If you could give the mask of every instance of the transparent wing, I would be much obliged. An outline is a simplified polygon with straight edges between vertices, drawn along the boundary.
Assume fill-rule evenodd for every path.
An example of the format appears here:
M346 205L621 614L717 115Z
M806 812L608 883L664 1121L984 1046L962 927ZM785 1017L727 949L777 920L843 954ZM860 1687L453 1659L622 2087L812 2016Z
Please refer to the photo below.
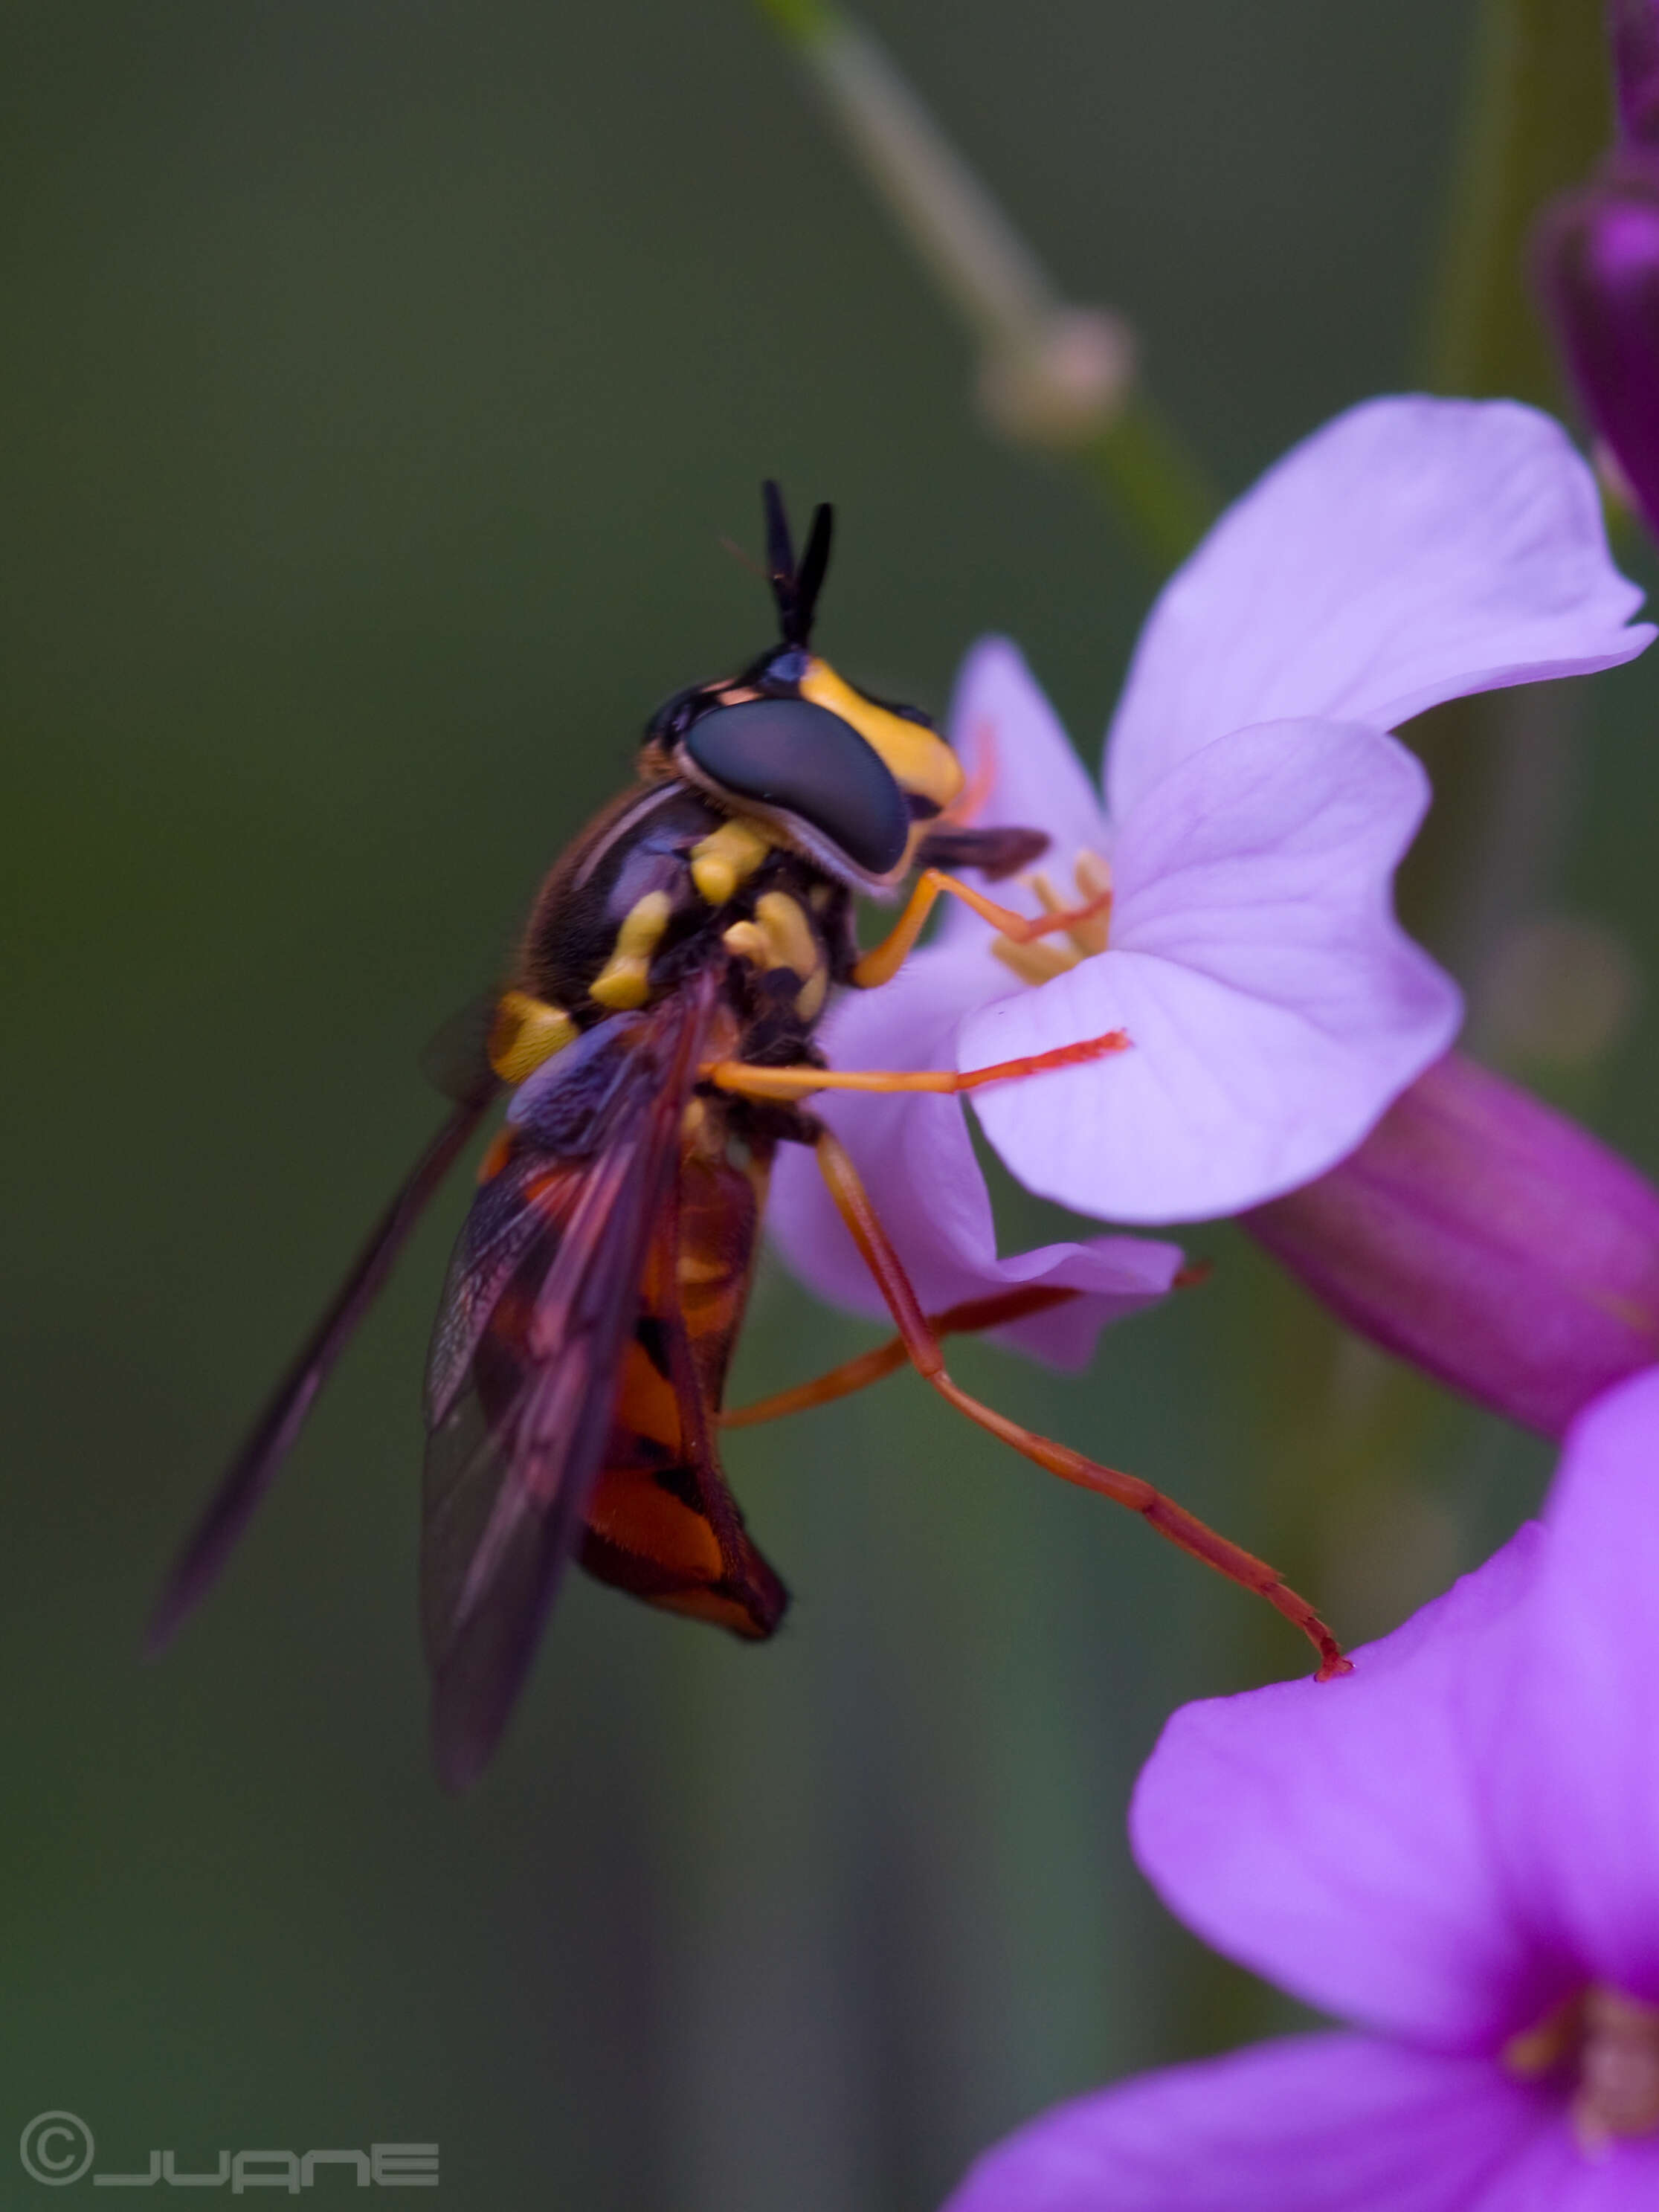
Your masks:
M476 1096L459 1103L410 1172L372 1232L338 1292L279 1382L170 1571L151 1618L146 1647L153 1654L163 1649L216 1582L303 1426L310 1409L347 1342L385 1282L400 1249L486 1111L489 1097Z
M702 976L648 1011L603 1024L520 1121L503 1164L481 1190L456 1255L429 1375L422 1575L422 1627L433 1680L432 1726L437 1770L449 1787L474 1780L495 1748L524 1679L564 1565L574 1546L611 1428L623 1354L633 1329L654 1224L672 1188L682 1114L696 1075L714 987Z

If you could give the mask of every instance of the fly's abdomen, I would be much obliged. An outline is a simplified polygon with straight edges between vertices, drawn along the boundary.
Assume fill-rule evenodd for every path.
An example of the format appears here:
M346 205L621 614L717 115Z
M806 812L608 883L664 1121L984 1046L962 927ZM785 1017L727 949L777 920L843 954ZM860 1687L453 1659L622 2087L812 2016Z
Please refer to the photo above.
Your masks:
M773 1634L788 1603L787 1589L750 1540L721 1469L713 1438L726 1376L751 1279L767 1164L753 1158L741 1164L711 1149L711 1114L698 1103L689 1115L674 1218L653 1245L633 1336L623 1361L605 1466L589 1502L580 1556L586 1571L648 1602L722 1626L748 1639Z

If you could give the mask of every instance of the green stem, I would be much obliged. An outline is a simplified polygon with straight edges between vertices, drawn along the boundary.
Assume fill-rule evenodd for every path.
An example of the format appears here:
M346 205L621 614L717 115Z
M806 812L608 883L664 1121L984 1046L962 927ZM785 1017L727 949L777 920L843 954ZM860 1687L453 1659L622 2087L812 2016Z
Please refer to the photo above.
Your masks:
M1204 472L1171 422L1143 389L1130 393L1115 420L1079 451L1077 459L1103 483L1121 513L1130 520L1143 547L1161 570L1174 569L1194 547L1217 516L1219 502Z
M1092 489L1104 493L1155 569L1163 574L1190 550L1214 516L1218 504L1200 466L1170 422L1135 384L1133 339L1120 317L1066 303L1030 245L879 45L859 24L822 0L756 0L763 15L794 48L857 162L938 289L966 325L980 352L981 408L1006 435L1072 462Z
M1601 10L1584 0L1481 0L1462 132L1425 349L1425 369L1431 388L1448 392L1507 395L1559 407L1562 390L1550 347L1529 295L1527 264L1529 234L1547 200L1583 178L1608 142L1612 129L1610 82Z

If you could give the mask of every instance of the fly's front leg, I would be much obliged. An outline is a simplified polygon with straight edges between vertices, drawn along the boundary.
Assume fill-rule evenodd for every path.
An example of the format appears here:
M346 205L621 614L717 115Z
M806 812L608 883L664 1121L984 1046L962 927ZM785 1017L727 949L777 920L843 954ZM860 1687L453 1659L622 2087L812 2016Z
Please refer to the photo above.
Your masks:
M1109 884L1079 906L1057 908L1038 917L1025 916L1008 908L938 868L927 867L921 875L900 917L889 936L855 963L849 979L855 988L873 988L890 980L909 956L937 900L946 893L959 899L1012 944L1024 946L1051 934L1096 924L1109 913L1113 896Z
M961 1389L948 1375L938 1337L929 1327L899 1258L846 1151L826 1129L816 1139L817 1158L826 1184L891 1313L911 1363L927 1382L966 1417L1052 1474L1115 1500L1140 1515L1158 1534L1236 1583L1263 1597L1308 1638L1320 1655L1319 1680L1352 1671L1350 1663L1321 1618L1265 1564L1216 1533L1149 1483L1088 1458L1003 1416Z

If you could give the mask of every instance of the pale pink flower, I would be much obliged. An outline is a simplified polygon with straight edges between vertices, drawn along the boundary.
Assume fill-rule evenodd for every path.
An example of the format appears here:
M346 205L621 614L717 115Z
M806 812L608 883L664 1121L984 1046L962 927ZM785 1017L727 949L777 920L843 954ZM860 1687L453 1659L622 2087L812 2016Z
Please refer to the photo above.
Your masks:
M961 908L890 986L845 999L823 1031L833 1063L849 1067L978 1066L1125 1030L1131 1048L1085 1066L975 1093L981 1128L1015 1176L1031 1190L1110 1222L1146 1225L1231 1214L1306 1183L1354 1148L1395 1097L1447 1048L1462 1019L1457 988L1393 918L1391 878L1429 800L1425 775L1389 730L1437 702L1477 690L1607 668L1639 653L1654 632L1628 622L1641 596L1611 565L1591 475L1556 424L1521 405L1403 398L1356 407L1296 448L1230 511L1159 598L1143 632L1107 743L1103 792L1097 793L1014 647L994 639L974 649L961 677L949 724L988 825L1022 823L1049 833L1051 893L1074 902L1109 874L1115 894L1108 933L1014 949ZM1054 1282L1086 1266L1103 1296L1020 1324L1026 1348L1076 1359L1113 1309L1143 1301L1170 1279L1176 1255L1121 1238L998 1261L988 1203L957 1101L842 1097L820 1106L858 1162L928 1305L987 1294L1021 1271ZM874 1311L878 1304L808 1159L785 1152L772 1221L791 1264L826 1296ZM1035 913L1036 894L1017 884L1006 902Z

